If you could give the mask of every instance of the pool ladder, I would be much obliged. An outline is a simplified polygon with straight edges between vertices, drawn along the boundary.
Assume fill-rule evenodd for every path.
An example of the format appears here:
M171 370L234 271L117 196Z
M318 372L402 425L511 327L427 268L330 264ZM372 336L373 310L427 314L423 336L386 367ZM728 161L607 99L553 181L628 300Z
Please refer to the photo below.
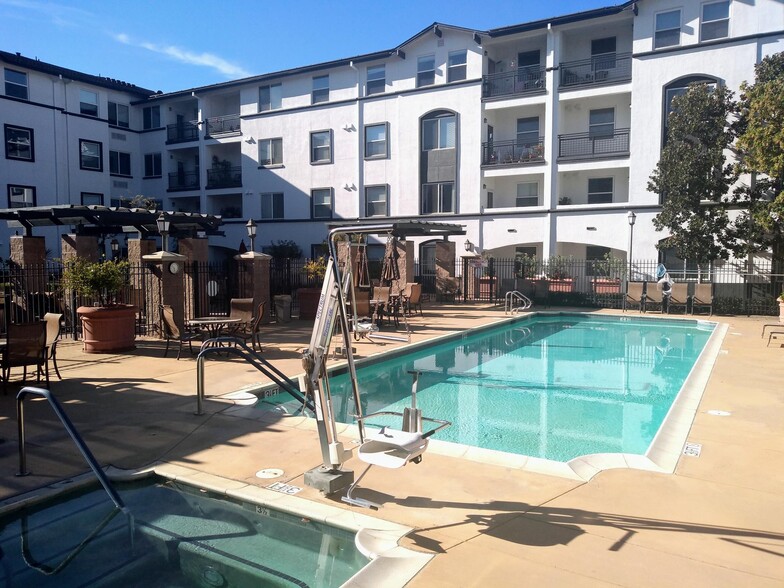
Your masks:
M533 303L532 300L517 290L506 292L505 299L505 314L515 314L527 310L532 307Z

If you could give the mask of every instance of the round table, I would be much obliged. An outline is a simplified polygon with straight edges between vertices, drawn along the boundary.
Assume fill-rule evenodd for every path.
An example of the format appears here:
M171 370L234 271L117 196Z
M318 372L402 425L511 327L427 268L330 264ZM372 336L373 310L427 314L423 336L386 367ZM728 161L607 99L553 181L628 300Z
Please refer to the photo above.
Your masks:
M214 338L219 337L223 329L231 325L238 325L245 321L241 319L237 318L210 316L212 317L198 317L187 321L187 324L192 327L202 328L207 332L209 336L208 338Z

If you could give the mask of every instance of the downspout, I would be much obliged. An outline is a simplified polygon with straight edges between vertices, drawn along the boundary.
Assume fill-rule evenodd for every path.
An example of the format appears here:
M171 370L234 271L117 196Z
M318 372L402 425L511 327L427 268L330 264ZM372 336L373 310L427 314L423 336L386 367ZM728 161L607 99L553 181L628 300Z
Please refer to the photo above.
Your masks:
M363 190L364 182L364 159L362 156L362 137L364 133L363 113L360 78L360 74L358 69L352 59L349 63L349 67L355 71L356 79L356 98L357 110L356 114L357 124L356 134L357 132L356 153L357 169L356 173L357 181L356 189L357 193L356 203L357 209L357 218L363 217L363 198L361 194Z

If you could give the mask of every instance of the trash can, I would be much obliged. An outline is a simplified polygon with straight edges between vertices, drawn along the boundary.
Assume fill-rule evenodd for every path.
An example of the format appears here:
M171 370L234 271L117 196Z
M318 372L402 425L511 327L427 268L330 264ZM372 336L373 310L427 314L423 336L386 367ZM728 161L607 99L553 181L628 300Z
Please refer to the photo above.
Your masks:
M274 297L275 311L278 323L289 323L291 320L291 311L292 297L289 295L278 295Z

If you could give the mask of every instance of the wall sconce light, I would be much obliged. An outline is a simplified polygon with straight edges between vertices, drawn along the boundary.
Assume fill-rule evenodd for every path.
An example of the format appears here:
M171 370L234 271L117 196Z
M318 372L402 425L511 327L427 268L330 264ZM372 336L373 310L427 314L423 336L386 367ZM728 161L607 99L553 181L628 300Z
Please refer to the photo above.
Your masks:
M597 231L597 228L593 226L589 226L585 228L587 229L585 230L590 231Z
M110 247L112 252L112 258L116 260L119 249L119 243L117 239L113 238L110 243Z
M343 130L347 131L348 132L355 130L353 123L348 123L344 125Z
M515 228L511 228L506 230L508 231L506 232L511 233L517 233L517 229Z
M257 229L257 225L251 217L246 225L246 229L249 237L251 246L250 248L251 252L255 252L255 240Z
M254 138L252 137L248 137L245 141L246 143L251 144L255 144L256 142Z
M472 251L473 247L473 245L471 241L467 239L466 240L464 243L464 245L465 251L469 252Z

